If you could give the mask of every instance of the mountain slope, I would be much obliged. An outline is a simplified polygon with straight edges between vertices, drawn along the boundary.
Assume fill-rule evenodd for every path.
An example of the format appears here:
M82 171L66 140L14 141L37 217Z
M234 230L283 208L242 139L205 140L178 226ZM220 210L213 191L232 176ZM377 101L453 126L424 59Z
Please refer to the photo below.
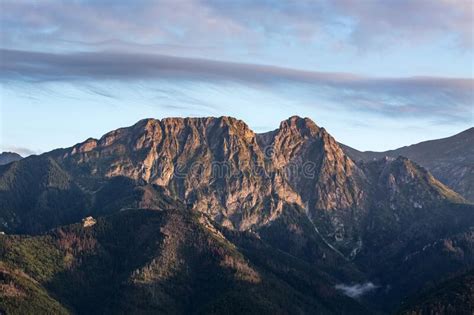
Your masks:
M80 314L157 313L232 313L288 313L292 312L328 314L341 313L367 313L366 309L354 301L338 293L331 284L332 279L309 265L283 254L277 254L258 239L234 232L233 237L259 248L258 253L248 245L243 252L226 238L205 216L182 209L161 211L157 210L129 210L110 216L102 218L93 226L85 228L78 224L56 229L42 236L32 237L4 236L0 239L2 259L6 265L21 268L56 297L71 307L72 312ZM284 266L289 264L294 271L285 271ZM312 273L311 279L303 278ZM272 271L269 264L279 272ZM5 307L6 299L0 306Z
M439 284L430 290L418 296L406 306L404 308L400 313L406 315L420 315L424 314L471 315L474 309L474 271L472 270L464 274Z
M162 187L169 196L185 201L201 211L210 214L215 220L237 229L246 229L260 221L268 220L277 209L278 203L275 199L271 178L264 166L264 156L256 141L256 135L241 121L228 117L218 118L174 118L159 120L149 119L141 121L129 128L123 128L104 135L100 140L89 140L70 149L52 154L54 158L66 169L80 180L87 180L122 176ZM260 211L265 207L265 212Z
M342 144L340 145L344 150L353 160L357 161L361 160L366 161L383 158L385 156L393 157L404 156L418 163L427 169L438 179L445 184L453 189L472 202L474 202L474 127L450 137L436 140L427 141L393 150L382 152L374 152L370 151L362 152Z
M49 295L46 289L28 275L18 269L6 266L3 262L0 265L0 313L5 314L69 314L68 310L56 300Z
M17 161L22 159L22 156L16 153L12 152L3 152L1 153L0 154L0 165L3 165L8 164L12 162Z
M282 122L277 130L257 135L243 122L230 117L145 119L132 126L110 132L99 139L89 139L70 148L56 150L37 156L33 156L0 167L0 222L5 233L42 234L53 228L80 221L87 216L99 217L97 226L101 227L114 218L140 219L142 211L127 211L131 209L159 209L165 223L178 209L190 209L176 213L178 222L196 214L208 223L173 225L169 233L183 236L175 241L181 244L185 240L194 246L182 249L190 253L215 251L206 246L215 239L195 243L193 237L200 237L202 225L211 226L227 238L227 244L249 260L251 269L262 277L276 278L275 291L255 289L263 302L269 299L264 294L280 295L288 284L295 290L294 299L277 309L283 310L300 298L304 300L302 313L313 311L316 306L333 312L332 304L323 306L325 292L333 292L335 284L352 285L375 282L374 292L362 298L370 307L387 312L397 309L400 302L429 284L435 278L447 278L460 270L474 266L471 229L474 224L474 207L416 163L404 157L354 162L329 133L309 119L294 116ZM95 252L89 266L98 270L80 269L81 275L110 275L111 269L119 279L129 279L113 261L127 262L139 257L149 263L144 254L163 239L144 236L141 225L132 232L126 224L121 223L108 232L118 237L123 233L131 240L127 246L142 246L142 252ZM84 291L98 291L105 302L109 296L125 302L117 310L137 307L114 295L129 290L131 295L141 299L144 290L172 309L179 308L179 304L169 292L174 290L171 284L137 286L113 282L92 276L91 283L78 283ZM195 279L195 273L213 273L203 261L214 261L213 268L221 269L213 256L177 256L183 251L172 247L168 258L171 265L182 260L192 273L176 279L182 287L201 283L202 279ZM239 287L242 291L228 293L235 299L247 298L248 287ZM61 302L80 310L82 304L65 295ZM70 278L56 278L59 287L79 277L74 271ZM318 293L316 297L310 297L299 289L300 285ZM436 262L436 268L427 268L423 256ZM111 259L107 268L98 263L98 259ZM123 266L130 272L146 265ZM75 239L84 235L79 228L71 237ZM151 273L173 272L161 267ZM102 282L114 284L109 289L100 287ZM151 230L162 230L162 224L157 222ZM209 283L221 283L221 278L212 278ZM26 267L17 261L12 261L12 266ZM90 241L102 243L96 234ZM43 235L33 239L43 244ZM111 248L120 248L123 244L113 243ZM62 274L65 269L60 269L51 273ZM267 308L255 302L258 309ZM218 302L209 300L213 308ZM278 263L270 257L279 257Z

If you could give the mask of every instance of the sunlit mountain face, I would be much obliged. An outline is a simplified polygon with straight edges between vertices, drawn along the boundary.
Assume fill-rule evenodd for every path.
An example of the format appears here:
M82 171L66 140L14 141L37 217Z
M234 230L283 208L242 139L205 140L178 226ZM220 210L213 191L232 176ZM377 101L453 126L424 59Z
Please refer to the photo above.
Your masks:
M468 0L412 1L208 1L11 1L0 1L0 314L469 314L473 314L474 226L474 84L473 73L474 3Z

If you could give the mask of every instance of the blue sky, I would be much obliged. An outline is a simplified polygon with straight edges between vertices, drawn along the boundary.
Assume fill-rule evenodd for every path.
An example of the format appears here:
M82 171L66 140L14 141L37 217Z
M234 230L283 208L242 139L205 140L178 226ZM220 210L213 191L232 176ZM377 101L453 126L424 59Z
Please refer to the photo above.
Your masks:
M362 150L384 150L457 133L474 125L474 37L474 3L470 0L419 0L377 1L373 0L255 1L244 0L104 1L17 1L1 0L0 5L0 151L13 150L25 155L68 146L147 117L231 115L244 120L257 132L275 129L281 120L293 115L307 116L330 131L339 141Z

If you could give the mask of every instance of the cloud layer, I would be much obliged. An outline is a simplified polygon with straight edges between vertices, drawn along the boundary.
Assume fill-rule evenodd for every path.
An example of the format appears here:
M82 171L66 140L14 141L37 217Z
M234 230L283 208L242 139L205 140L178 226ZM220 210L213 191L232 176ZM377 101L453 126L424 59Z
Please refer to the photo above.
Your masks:
M416 43L433 40L450 40L459 45L471 49L473 44L472 16L473 4L472 0L405 0L391 1L369 0L360 1L342 0L312 0L294 1L290 0L264 1L237 0L233 1L211 0L194 0L180 1L168 0L121 2L104 0L62 1L4 0L1 4L2 11L9 14L1 14L1 42L11 47L20 47L33 41L47 43L57 41L96 42L119 40L138 44L185 43L192 45L215 46L243 44L254 47L269 38L283 38L307 41L332 39L363 49L373 46L396 46L403 42ZM213 37L210 45L209 36Z
M77 82L87 82L92 85L96 82L111 81L162 81L180 83L205 82L217 85L232 84L249 86L258 89L264 89L276 92L286 91L288 97L298 97L308 99L321 99L354 111L371 113L394 117L418 117L422 115L442 123L450 123L460 121L472 121L472 107L474 103L474 80L469 78L410 77L406 78L376 78L344 73L314 72L273 66L228 62L150 54L107 52L67 53L56 54L9 50L0 50L1 60L1 72L0 77L5 83L24 82L36 83L56 81Z

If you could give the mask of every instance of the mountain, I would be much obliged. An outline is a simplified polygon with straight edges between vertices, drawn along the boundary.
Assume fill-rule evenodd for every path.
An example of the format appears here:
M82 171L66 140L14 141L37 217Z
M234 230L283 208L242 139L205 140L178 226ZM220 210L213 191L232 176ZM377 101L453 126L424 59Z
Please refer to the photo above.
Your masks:
M0 165L4 165L12 162L17 161L22 159L21 155L18 154L13 152L4 152L0 153Z
M474 269L461 275L447 281L438 284L429 290L419 295L412 301L406 305L400 313L408 315L429 314L439 315L443 314L464 315L471 315L474 309Z
M248 245L236 247L222 231L203 214L190 211L178 205L176 209L155 209L151 210L131 209L98 219L97 223L88 227L78 224L57 228L43 235L34 237L5 236L0 239L0 249L3 253L3 265L20 267L37 280L36 285L47 289L61 304L47 301L59 310L66 310L79 314L145 314L168 313L182 314L195 313L220 314L224 312L232 314L251 313L305 313L332 314L337 312L350 314L365 314L369 311L355 301L339 293L333 286L331 278L309 264L277 251L267 246L254 236L233 232L231 236ZM16 290L16 294L10 294L0 302L0 308L9 314L19 310L31 310L31 302L39 304L41 296L30 296L26 288L9 279L3 284ZM259 253L256 259L254 248L258 248Z
M0 167L0 224L6 235L2 261L8 270L19 270L36 281L44 303L59 303L59 307L78 313L91 313L90 304L120 312L164 312L169 309L183 314L195 308L205 313L219 313L225 303L236 301L232 309L250 305L245 311L256 310L286 313L298 304L300 313L317 313L392 312L400 307L400 303L429 285L435 279L447 279L460 272L474 267L474 207L415 162L403 157L355 162L329 133L309 119L293 116L281 123L277 130L257 135L242 121L229 117L144 119L132 126L109 132L99 139L89 139L72 147L33 156ZM95 245L93 252L76 257L71 251L84 246L82 237ZM89 215L97 219L97 224L87 229L76 223ZM250 281L228 276L227 266L235 276L241 267ZM145 228L132 220L155 220L159 223ZM69 252L57 247L65 242L73 242ZM16 247L26 249L13 258L8 255ZM74 297L61 290L78 286ZM148 275L144 283L135 279L135 273ZM43 249L51 248L32 262L27 262ZM170 235L169 244L162 239L163 229ZM121 235L128 240L119 244L113 240ZM201 233L202 229L215 233L210 238ZM234 289L213 291L207 286ZM190 301L179 301L178 296L188 296ZM65 261L71 261L72 271L68 271ZM147 303L134 304L130 297ZM98 300L94 301L89 292L95 292ZM188 270L178 277L176 270ZM36 273L47 271L49 277ZM47 267L37 261L46 261Z
M436 140L427 141L393 150L382 152L374 152L370 151L362 152L345 145L340 144L344 151L355 161L368 161L382 158L386 156L393 157L404 156L418 163L430 171L439 180L472 202L474 202L474 127L450 137Z

